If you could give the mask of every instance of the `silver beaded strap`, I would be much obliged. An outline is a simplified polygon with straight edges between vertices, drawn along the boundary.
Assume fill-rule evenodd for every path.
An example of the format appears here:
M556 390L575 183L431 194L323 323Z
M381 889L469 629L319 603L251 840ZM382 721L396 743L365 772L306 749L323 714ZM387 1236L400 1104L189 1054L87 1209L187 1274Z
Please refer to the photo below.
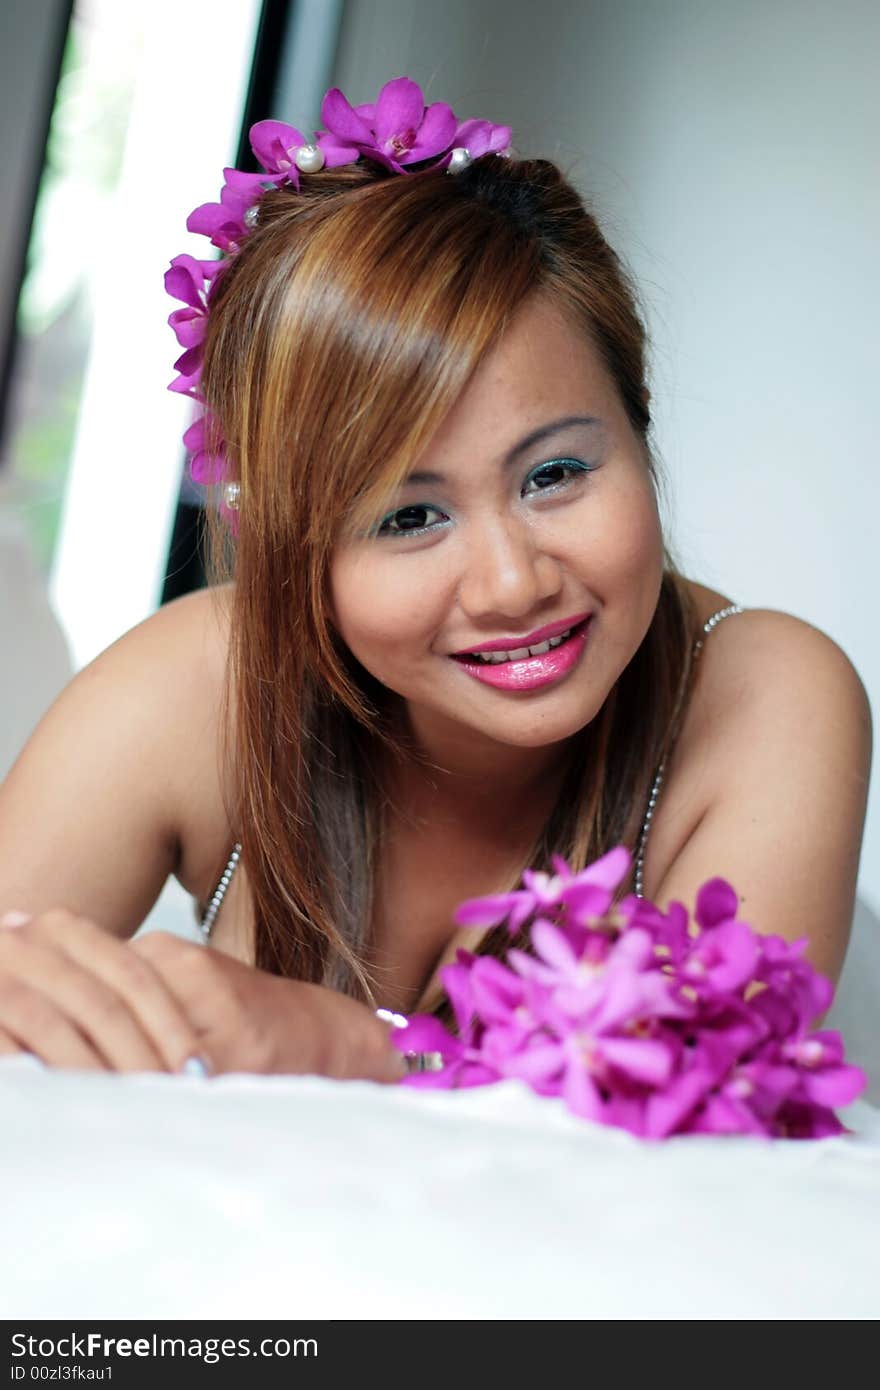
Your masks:
M241 855L242 845L236 841L224 871L199 925L199 929L204 943L208 942L218 913Z
M647 838L665 771L665 758L657 771L651 789L646 814L640 833L636 855L635 870L635 897L644 898L643 882L644 856ZM706 637L723 619L731 615L743 612L743 608L735 603L715 612L703 625L703 633ZM697 638L694 647L695 658L703 646L703 638Z

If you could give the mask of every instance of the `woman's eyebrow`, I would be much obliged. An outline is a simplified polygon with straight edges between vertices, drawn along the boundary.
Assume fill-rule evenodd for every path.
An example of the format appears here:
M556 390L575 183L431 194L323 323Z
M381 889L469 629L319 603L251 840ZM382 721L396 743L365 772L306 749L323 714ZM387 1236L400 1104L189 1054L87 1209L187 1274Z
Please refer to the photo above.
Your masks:
M540 426L528 434L509 450L502 463L505 468L517 460L521 454L527 451L547 437L570 427L586 425L601 425L602 421L598 417L588 416L567 416L553 422ZM445 475L434 472L417 471L409 474L403 482L410 484L444 485L447 481Z

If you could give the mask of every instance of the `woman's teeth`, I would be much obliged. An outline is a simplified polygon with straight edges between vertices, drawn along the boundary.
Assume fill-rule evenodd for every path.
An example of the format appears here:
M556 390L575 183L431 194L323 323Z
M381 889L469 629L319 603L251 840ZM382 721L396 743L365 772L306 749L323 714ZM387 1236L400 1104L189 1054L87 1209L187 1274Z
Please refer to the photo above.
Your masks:
M570 636L572 628L555 637L544 641L536 645L513 650L509 652L498 651L469 653L464 659L480 661L486 664L500 664L508 661L525 659L526 657L542 655L551 649L560 645Z

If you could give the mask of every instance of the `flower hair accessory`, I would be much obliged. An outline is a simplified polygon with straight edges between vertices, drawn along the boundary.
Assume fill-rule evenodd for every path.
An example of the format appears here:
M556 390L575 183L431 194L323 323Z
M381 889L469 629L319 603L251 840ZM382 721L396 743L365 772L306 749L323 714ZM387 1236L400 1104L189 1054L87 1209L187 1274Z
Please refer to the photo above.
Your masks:
M168 321L184 351L174 364L178 374L167 389L192 397L199 413L182 438L191 457L190 476L198 484L226 483L221 510L235 533L241 494L240 483L230 480L229 462L215 429L209 435L205 401L200 386L203 348L213 290L227 265L233 259L254 226L259 200L268 188L290 186L299 191L300 176L368 159L396 174L412 174L436 168L457 174L484 153L510 157L510 129L478 118L459 122L449 105L437 101L426 107L420 86L404 75L383 85L376 102L352 107L339 88L326 91L320 108L323 126L311 140L295 128L274 120L259 121L249 129L251 148L263 171L255 174L226 167L219 202L199 205L187 218L187 230L207 236L221 257L202 261L185 253L174 258L165 276L166 291L184 305L171 313Z

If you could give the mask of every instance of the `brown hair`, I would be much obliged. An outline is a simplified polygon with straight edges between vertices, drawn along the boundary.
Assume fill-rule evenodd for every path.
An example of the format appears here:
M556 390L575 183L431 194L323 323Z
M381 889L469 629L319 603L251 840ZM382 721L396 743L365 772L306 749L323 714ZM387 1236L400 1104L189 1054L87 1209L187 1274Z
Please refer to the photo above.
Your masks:
M256 966L287 976L327 983L376 1004L367 960L383 806L379 753L405 756L391 736L388 693L350 654L327 620L328 569L333 543L346 529L370 526L527 296L540 291L584 328L614 383L657 487L645 377L645 334L629 277L575 190L553 162L484 156L454 177L439 169L398 176L365 161L304 177L301 191L269 190L261 200L257 224L219 281L212 299L202 383L242 488L235 545L210 507L211 582L235 578L225 710L233 782L228 813L241 841L254 901ZM575 736L559 797L530 853L506 888L518 886L522 867L549 867L552 852L580 868L625 839L634 808L644 807L654 772L673 744L686 707L698 619L668 545L660 596L649 630L594 719ZM511 944L507 930L490 931L479 949L499 955Z

